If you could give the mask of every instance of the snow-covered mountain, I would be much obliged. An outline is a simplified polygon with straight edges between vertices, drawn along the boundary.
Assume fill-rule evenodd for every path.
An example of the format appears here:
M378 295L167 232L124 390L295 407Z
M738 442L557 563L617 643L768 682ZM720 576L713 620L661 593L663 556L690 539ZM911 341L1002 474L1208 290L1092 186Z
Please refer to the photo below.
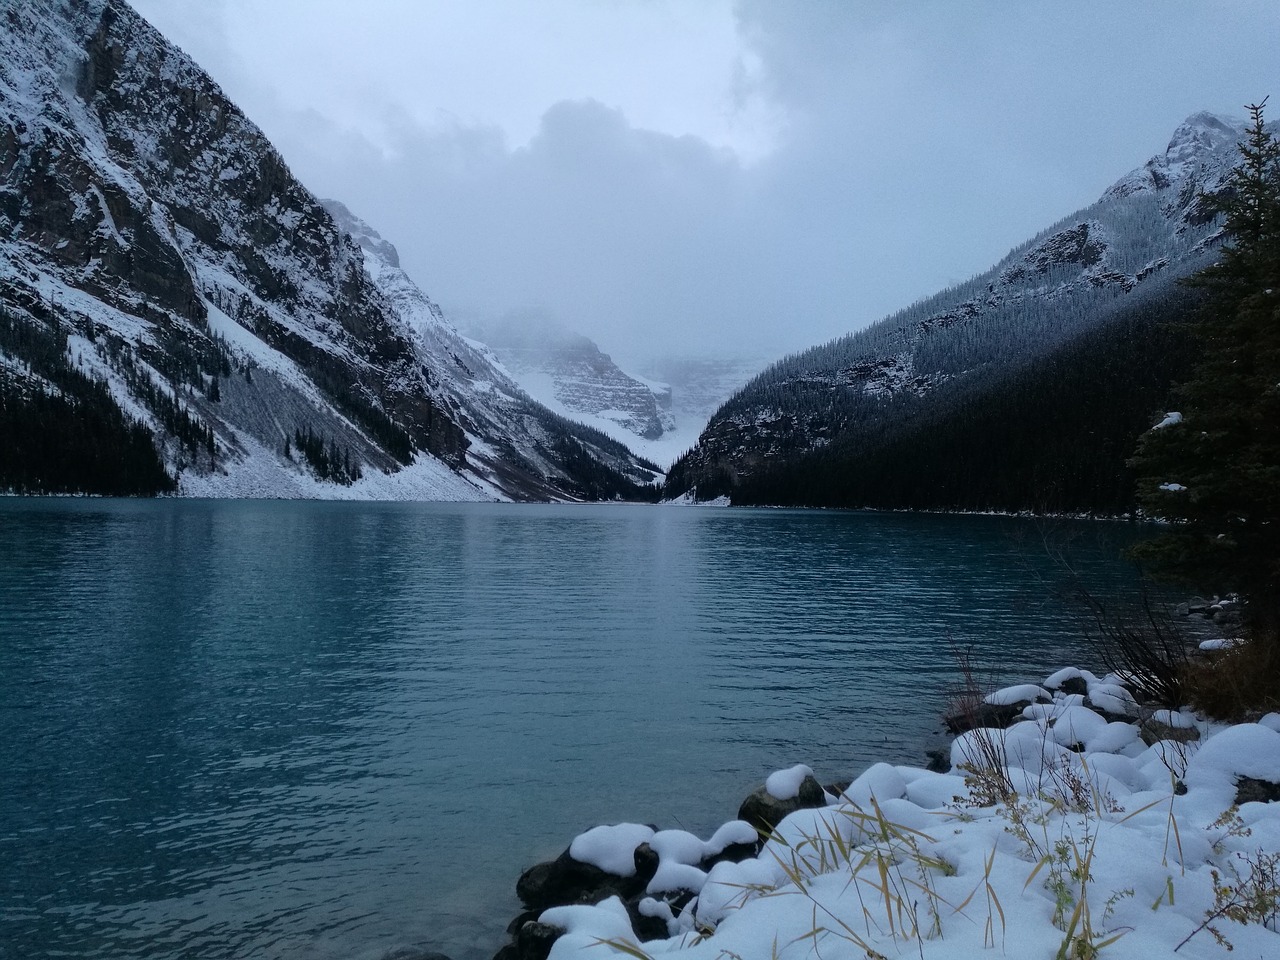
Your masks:
M762 359L668 357L618 363L591 339L540 313L518 313L498 321L474 322L468 329L487 345L510 374L530 396L562 415L600 430L659 466L666 466L691 447L715 410L768 363Z
M392 246L336 206L343 225L293 177L281 156L204 73L121 0L9 0L0 16L0 385L5 399L6 485L32 489L76 488L78 414L89 408L132 438L142 429L180 492L199 495L336 496L425 498L574 498L633 494L655 475L616 441L564 420L527 397L482 348L463 339L402 271ZM35 448L50 459L43 474L19 463Z
M1212 261L1222 226L1204 197L1222 190L1225 177L1238 158L1236 147L1244 132L1243 122L1198 112L1176 128L1165 152L1119 180L1094 204L1066 218L1014 250L987 272L913 305L865 329L779 361L760 374L718 410L692 451L672 467L666 492L674 496L694 491L708 497L730 492L744 481L842 443L853 458L857 444L878 443L889 433L962 395L1066 346L1137 305L1154 302L1174 289L1173 283Z
M668 413L669 397L661 387L656 389L623 371L594 341L541 314L522 314L479 325L475 330L509 372L530 395L561 413L605 430L624 442L635 439L655 441L674 426Z
M673 355L637 362L635 376L647 384L660 396L670 397L665 403L672 425L656 443L633 447L658 464L667 467L693 446L715 411L770 363L767 358L685 356Z

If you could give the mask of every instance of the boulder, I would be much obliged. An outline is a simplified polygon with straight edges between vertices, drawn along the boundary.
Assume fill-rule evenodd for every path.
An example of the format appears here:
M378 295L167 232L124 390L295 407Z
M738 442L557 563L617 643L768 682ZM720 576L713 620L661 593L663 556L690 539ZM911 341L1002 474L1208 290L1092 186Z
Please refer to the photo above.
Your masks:
M1183 743L1194 742L1200 740L1200 731L1193 726L1175 725L1154 717L1149 717L1142 720L1139 727L1139 733L1142 740L1146 745L1150 746L1158 742L1166 740Z
M516 955L519 960L547 960L553 944L565 931L561 928L549 924L534 921L525 923L520 929L515 940Z
M1280 783L1243 776L1239 776L1236 781L1236 804L1240 805L1249 802L1280 802Z
M1019 718L1026 703L1014 704L994 704L979 702L969 702L954 708L944 715L943 720L948 732L956 735L978 728L1006 728Z
M730 862L737 863L755 856L759 853L761 845L758 841L754 843L736 843L727 845L721 852L705 858L698 863L697 868L708 874L714 866L722 862Z
M950 750L949 746L930 748L925 751L926 764L924 769L932 773L947 773L951 770L950 757Z
M650 940L667 939L670 935L666 919L662 917L649 915L641 911L639 905L643 897L637 897L623 902L630 920L637 939L642 943Z
M787 815L801 809L825 807L828 803L822 785L811 775L807 775L801 782L796 796L788 799L779 799L771 795L763 785L744 800L738 812L738 818L751 824L764 835L770 833Z
M508 925L505 932L514 939L518 934L521 928L528 922L537 920L541 912L540 910L526 910L517 915Z
M657 871L659 860L657 853L646 843L641 843L633 853L635 873L628 877L611 874L596 866L575 860L566 849L556 860L538 864L523 873L517 883L516 894L527 909L538 911L555 906L583 903L594 904L614 895L626 900L642 892Z
M1086 695L1088 691L1088 682L1083 676L1072 676L1063 679L1059 685L1051 689L1064 695Z

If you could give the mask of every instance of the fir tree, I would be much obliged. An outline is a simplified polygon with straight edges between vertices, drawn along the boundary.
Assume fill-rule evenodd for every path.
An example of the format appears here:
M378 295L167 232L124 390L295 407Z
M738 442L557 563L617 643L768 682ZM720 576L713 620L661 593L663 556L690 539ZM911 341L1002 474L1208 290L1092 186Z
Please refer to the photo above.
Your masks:
M1139 477L1139 499L1148 513L1180 522L1172 532L1141 545L1134 553L1156 574L1214 591L1235 590L1245 595L1252 634L1268 643L1280 644L1280 142L1267 130L1263 116L1264 102L1250 107L1251 127L1240 147L1241 160L1223 194L1214 201L1225 217L1226 244L1220 261L1192 281L1208 292L1208 304L1196 325L1201 357L1190 379L1177 390L1175 405L1183 417L1176 423L1172 417L1143 436L1132 463Z

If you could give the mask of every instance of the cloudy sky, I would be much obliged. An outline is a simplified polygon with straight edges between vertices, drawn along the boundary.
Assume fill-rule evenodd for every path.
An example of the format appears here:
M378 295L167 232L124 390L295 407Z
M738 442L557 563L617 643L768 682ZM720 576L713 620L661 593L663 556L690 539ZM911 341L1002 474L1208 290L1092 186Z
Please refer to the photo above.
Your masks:
M297 175L319 195L339 198L399 247L405 268L454 318L483 320L535 311L558 318L624 359L671 352L773 356L831 339L990 266L1013 246L1099 196L1107 185L1163 148L1176 124L1198 109L1231 114L1271 93L1280 117L1280 4L1272 0L1008 0L1004 2L797 0L130 0L147 18L203 65L278 147Z

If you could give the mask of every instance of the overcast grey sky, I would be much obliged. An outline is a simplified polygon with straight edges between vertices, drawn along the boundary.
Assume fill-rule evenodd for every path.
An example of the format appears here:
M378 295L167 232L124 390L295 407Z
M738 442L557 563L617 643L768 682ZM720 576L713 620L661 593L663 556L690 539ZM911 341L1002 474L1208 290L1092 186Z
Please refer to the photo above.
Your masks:
M1280 118L1280 7L1276 0L1061 0L847 2L824 0L129 0L155 25L199 62L275 143L297 175L319 195L339 198L399 247L407 272L455 318L535 309L553 315L623 358L670 352L776 356L844 334L991 265L1014 245L1101 195L1106 186L1162 149L1178 122L1199 109L1240 115L1242 105L1272 94Z

